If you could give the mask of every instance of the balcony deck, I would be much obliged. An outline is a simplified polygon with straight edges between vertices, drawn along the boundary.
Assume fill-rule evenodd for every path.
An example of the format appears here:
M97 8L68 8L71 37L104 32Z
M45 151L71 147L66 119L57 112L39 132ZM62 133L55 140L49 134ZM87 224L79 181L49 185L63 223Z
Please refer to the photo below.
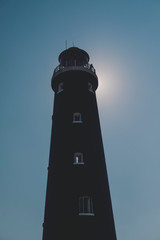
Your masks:
M58 65L55 69L53 74L53 78L57 77L59 74L69 71L84 71L88 73L89 73L96 78L97 78L96 72L92 64L85 64L87 65L82 65L78 66L80 65L68 66Z

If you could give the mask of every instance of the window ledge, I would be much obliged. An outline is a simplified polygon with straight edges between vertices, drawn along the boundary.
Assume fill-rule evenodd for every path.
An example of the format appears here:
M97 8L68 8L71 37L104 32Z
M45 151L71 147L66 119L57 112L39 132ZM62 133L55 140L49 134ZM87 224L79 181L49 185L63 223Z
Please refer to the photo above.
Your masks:
M60 94L59 93L65 90L60 90L56 92L58 93L56 94Z
M88 90L94 94L94 91L90 89Z
M84 162L77 163L75 162L72 164L77 165L84 165Z
M74 121L73 119L72 123L82 123L82 121Z
M94 216L94 213L79 213L79 216Z

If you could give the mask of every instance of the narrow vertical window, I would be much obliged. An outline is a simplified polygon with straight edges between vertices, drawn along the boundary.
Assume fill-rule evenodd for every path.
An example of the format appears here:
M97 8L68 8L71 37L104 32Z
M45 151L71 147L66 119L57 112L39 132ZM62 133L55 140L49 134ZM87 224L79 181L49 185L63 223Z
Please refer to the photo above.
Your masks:
M64 86L63 82L59 83L58 86L57 93L59 93L64 90Z
M74 164L84 164L83 157L83 153L78 152L74 154Z
M79 197L79 215L94 216L93 207L93 202L91 197L87 196L81 196L83 197Z
M91 83L89 81L88 86L88 90L93 93L94 93L93 87Z
M74 113L73 116L73 123L82 123L82 121L81 114L79 113Z

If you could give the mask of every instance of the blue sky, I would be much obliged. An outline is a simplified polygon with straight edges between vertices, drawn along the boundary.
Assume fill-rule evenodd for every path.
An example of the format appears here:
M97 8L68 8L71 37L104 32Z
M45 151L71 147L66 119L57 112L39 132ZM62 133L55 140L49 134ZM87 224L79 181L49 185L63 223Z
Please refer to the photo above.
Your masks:
M159 148L160 130L159 126L160 120L160 70L159 66L160 50L160 0L143 0L127 1L123 0L87 1L27 0L0 0L0 25L1 29L0 48L0 104L1 108L0 161L0 240L35 240L41 239L44 210L51 127L51 119L54 93L51 89L51 77L54 69L58 64L58 56L65 48L65 41L68 40L68 48L74 45L87 51L99 77L99 88L97 92L97 97L109 179L117 236L117 240L156 240L160 239L159 225L160 221L160 152Z

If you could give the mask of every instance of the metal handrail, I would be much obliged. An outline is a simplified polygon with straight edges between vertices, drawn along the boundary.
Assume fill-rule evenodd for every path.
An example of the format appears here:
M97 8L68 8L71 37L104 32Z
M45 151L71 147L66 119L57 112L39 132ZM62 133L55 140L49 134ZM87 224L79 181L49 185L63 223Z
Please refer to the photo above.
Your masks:
M74 68L74 66L82 67L86 68L90 70L94 73L96 74L96 71L92 64L88 64L90 63L83 65L73 65ZM68 67L72 67L72 66L64 66L60 64L61 65L59 65L54 69L54 73L56 73L61 70Z

